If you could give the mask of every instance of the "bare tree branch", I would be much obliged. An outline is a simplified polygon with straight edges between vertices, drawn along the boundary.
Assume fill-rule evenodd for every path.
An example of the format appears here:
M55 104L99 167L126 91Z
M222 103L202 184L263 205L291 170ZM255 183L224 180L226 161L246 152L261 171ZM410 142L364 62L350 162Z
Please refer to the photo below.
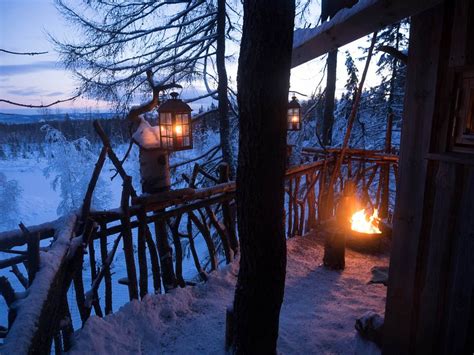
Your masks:
M81 96L81 93L69 98L61 100L58 100L54 102L48 104L34 105L26 104L15 102L9 100L3 99L0 98L0 102L3 102L11 105L29 108L46 108L62 103L72 101L76 99L80 96Z
M48 53L47 51L41 52L17 52L4 49L0 48L0 52L3 52L8 54L19 55L26 55L31 56L47 54Z

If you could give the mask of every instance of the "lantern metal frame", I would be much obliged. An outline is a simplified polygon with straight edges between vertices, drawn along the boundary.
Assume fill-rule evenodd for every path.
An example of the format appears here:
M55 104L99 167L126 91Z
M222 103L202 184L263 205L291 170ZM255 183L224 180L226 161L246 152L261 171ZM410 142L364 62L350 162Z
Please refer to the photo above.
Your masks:
M301 106L298 101L295 95L294 96L293 94L292 99L288 104L287 117L287 130L290 131L297 131L301 130Z
M160 144L162 149L176 151L192 149L193 145L192 133L191 108L179 98L179 94L175 92L170 93L171 98L158 107L158 122L160 129Z

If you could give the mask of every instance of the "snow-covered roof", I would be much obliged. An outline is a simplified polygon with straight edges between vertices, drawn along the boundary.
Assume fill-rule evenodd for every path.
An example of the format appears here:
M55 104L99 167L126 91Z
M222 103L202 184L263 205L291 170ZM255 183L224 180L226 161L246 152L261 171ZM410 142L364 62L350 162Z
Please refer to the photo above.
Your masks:
M318 27L306 29L296 29L294 32L292 62L292 67L298 66L366 35L385 27L402 19L418 13L434 6L443 0L360 0L353 7L340 10L330 21L324 23Z

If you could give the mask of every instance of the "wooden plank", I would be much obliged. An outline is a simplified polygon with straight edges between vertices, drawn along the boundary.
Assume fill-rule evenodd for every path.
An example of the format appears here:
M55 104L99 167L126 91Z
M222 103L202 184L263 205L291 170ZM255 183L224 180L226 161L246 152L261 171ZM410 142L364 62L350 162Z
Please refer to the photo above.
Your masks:
M295 39L292 56L292 68L296 67L306 62L316 58L353 41L403 19L420 13L439 4L443 0L375 0L366 2L360 1L351 9L343 9L331 20L319 26L319 30L313 29L317 34L302 43ZM297 39L298 34L294 35Z
M447 289L448 275L451 253L451 245L454 233L454 224L461 195L462 186L456 173L456 166L451 164L442 162L437 170L432 189L434 190L435 197L431 208L427 206L425 210L426 219L431 221L431 226L426 227L423 234L427 237L421 243L423 253L419 259L420 269L419 283L423 285L420 295L419 304L418 326L416 340L416 353L435 353L439 346L440 338L438 334L443 315L441 310L445 301L445 294Z
M442 50L440 46L444 28L444 7L441 5L412 18L410 36L410 54L408 62L407 81L404 110L404 119L400 157L400 173L393 226L392 245L384 329L384 353L389 354L410 353L411 335L415 333L414 315L416 312L414 299L417 288L417 272L425 195L425 184L427 177L427 163L425 156L429 148L432 119L434 114L437 83Z
M445 354L453 354L470 353L474 347L474 340L472 336L474 331L473 315L474 303L473 293L474 285L474 261L472 257L474 254L474 240L473 236L474 226L474 187L474 169L464 167L464 186L462 187L463 193L460 202L460 212L456 222L456 229L453 234L454 238L452 247L453 253L456 257L452 261L450 278L451 282L448 296L445 303L447 309L448 315L444 324L444 345L442 348Z

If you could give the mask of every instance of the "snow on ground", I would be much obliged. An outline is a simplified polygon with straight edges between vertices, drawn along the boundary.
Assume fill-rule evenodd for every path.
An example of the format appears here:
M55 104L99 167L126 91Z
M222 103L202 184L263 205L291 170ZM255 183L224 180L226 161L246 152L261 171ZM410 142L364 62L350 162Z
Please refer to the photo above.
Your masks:
M17 180L20 187L21 191L17 223L22 222L26 225L34 225L54 220L58 218L56 211L60 201L59 194L53 190L51 183L48 179L44 177L43 171L46 166L45 160L39 161L32 159L13 159L11 160L0 160L0 172L4 174L8 180ZM17 228L17 224L5 226L0 222L0 231L8 230ZM0 208L7 208L7 206L0 206Z
M369 256L350 251L346 252L346 268L343 272L331 271L322 267L323 246L314 236L294 237L288 241L288 264L284 304L281 311L278 350L280 354L361 354L380 353L375 346L360 339L354 328L355 320L369 310L383 314L386 292L386 288L381 285L368 285L371 268L376 265L388 265L388 256ZM104 318L91 317L82 330L78 331L72 353L129 354L133 353L156 354L224 354L225 314L226 307L232 303L239 263L235 262L210 276L209 282L197 286L174 290L171 294L148 296L142 301L134 301L127 304L116 313Z

